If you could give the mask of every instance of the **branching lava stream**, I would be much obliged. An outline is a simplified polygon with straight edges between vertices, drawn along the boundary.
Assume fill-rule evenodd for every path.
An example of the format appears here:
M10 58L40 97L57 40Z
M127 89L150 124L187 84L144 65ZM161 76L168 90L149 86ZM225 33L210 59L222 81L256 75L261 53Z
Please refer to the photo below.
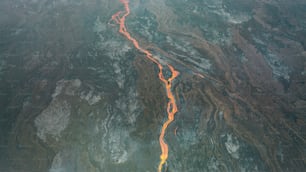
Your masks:
M159 138L160 145L161 149L160 162L158 168L158 172L161 172L163 168L164 163L165 164L168 157L168 145L165 143L164 138L166 130L169 125L174 119L174 117L177 111L178 111L176 103L175 98L171 90L172 86L172 82L179 74L179 72L174 69L174 67L168 64L167 65L171 72L171 77L167 79L164 75L163 72L163 66L158 60L153 57L152 53L145 49L140 46L138 41L130 35L130 34L127 30L125 25L125 21L126 17L130 14L129 1L127 0L120 0L120 2L124 5L125 11L120 11L114 14L111 19L112 20L117 24L119 25L119 32L123 35L130 41L132 42L135 48L146 55L146 57L157 65L159 69L159 73L158 75L159 79L163 82L166 88L166 90L167 96L169 100L167 106L167 111L168 117L167 121L163 124Z

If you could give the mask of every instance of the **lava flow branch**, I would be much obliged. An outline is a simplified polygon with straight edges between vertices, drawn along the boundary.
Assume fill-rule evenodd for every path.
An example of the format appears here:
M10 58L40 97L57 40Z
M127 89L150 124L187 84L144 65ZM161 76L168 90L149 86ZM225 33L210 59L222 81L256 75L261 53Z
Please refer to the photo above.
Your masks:
M146 57L157 65L159 69L159 73L158 76L159 78L165 86L168 99L169 99L167 106L167 111L168 117L167 121L163 124L159 138L160 145L161 149L160 162L158 168L158 172L161 172L166 161L168 157L168 145L165 143L164 138L166 130L169 125L174 119L174 117L177 111L178 111L177 106L174 95L173 94L171 90L173 81L179 74L179 72L174 69L174 67L169 64L167 64L167 66L170 70L171 74L171 78L165 78L164 74L163 73L163 66L157 59L153 57L152 53L145 49L140 46L138 41L130 35L130 34L127 30L125 23L126 17L130 14L129 1L127 0L120 0L120 1L124 6L125 11L120 11L114 14L111 19L113 21L117 24L119 25L119 32L123 35L130 41L132 42L135 48L146 55Z

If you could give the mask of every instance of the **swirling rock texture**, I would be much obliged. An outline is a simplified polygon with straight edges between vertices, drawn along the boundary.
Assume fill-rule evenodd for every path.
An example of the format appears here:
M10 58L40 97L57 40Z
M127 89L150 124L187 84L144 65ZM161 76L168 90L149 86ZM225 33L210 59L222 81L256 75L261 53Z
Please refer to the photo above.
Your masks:
M0 6L0 171L7 172L90 172L157 171L160 153L158 139L161 127L167 117L167 98L164 86L158 78L158 68L151 62L126 39L118 33L118 27L110 19L113 14L124 9L120 1L100 0L75 1L71 0L34 0L30 1L16 0L1 0ZM163 64L170 64L181 73L173 82L172 91L175 96L178 109L175 119L166 130L165 140L169 146L169 156L163 171L191 172L214 171L305 171L306 126L305 122L306 104L306 2L302 0L289 1L281 0L139 0L130 0L129 4L131 12L125 22L130 33ZM164 75L170 75L170 71L165 68Z

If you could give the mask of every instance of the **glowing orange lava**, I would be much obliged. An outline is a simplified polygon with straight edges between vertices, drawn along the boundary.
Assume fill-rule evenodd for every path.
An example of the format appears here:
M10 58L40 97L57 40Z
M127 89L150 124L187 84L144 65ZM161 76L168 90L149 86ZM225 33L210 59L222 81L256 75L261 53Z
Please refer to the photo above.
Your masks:
M135 48L146 55L146 57L157 65L159 69L159 73L158 75L159 79L163 82L166 88L166 90L167 96L169 100L167 105L167 109L168 117L167 121L163 124L159 138L160 145L161 149L160 162L158 168L158 172L161 172L163 168L164 163L165 164L168 157L168 145L165 143L164 138L166 130L169 125L174 119L174 117L177 111L178 111L176 103L175 98L171 90L172 86L172 82L179 74L179 72L175 70L173 66L169 65L170 64L167 65L171 72L171 77L167 79L167 78L164 77L162 64L156 59L153 57L152 53L147 50L142 48L139 44L137 40L131 36L129 32L127 30L125 25L125 21L126 17L130 14L129 1L127 0L120 0L120 2L124 5L125 11L120 11L114 14L111 19L112 20L117 24L119 25L119 32L125 36L128 40L132 42Z

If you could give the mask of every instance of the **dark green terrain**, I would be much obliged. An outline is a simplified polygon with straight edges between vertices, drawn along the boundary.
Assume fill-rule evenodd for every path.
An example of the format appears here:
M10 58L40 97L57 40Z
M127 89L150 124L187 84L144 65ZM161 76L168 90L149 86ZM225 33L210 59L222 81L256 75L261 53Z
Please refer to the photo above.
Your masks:
M158 78L158 68L141 53L123 36L118 31L118 26L109 20L113 14L125 8L116 0L1 0L0 5L0 172L156 172L159 161L160 151L158 139L162 125L167 118L167 100L165 88ZM165 138L169 148L169 156L164 172L212 172L217 171L240 172L301 172L306 170L306 0L130 0L131 13L126 20L127 30L139 41L143 48L147 49L162 62L170 64L181 73L173 84L173 90L179 110L173 123L168 127Z

